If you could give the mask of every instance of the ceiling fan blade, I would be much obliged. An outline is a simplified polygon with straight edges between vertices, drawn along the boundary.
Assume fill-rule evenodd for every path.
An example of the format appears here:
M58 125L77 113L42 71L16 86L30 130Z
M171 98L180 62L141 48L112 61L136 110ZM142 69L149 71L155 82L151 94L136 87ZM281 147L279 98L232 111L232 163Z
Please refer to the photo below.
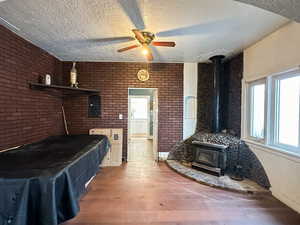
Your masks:
M152 45L157 46L171 47L175 47L176 45L176 43L174 42L163 42L156 41L152 42Z
M118 52L122 52L133 49L139 47L139 45L131 45L133 46L129 46L118 50Z
M134 26L135 28L143 30L144 28L145 30L145 25L141 9L145 3L141 1L135 0L117 0L124 12L130 20Z
M143 35L140 30L136 29L133 29L132 31L135 35L135 36L139 42L144 43L146 41Z
M105 38L91 39L88 41L95 42L103 43L105 42L113 44L114 43L118 43L131 41L135 40L135 38L130 36L122 36L120 37L113 37Z
M113 45L113 44L129 42L137 40L133 37L127 36L120 36L122 37L117 37L101 38L97 38L85 40L84 41L89 43L87 44L93 45L97 44L97 46L104 46Z
M234 18L226 18L228 19L217 20L199 24L194 25L190 26L182 27L174 29L163 31L156 33L157 38L158 37L167 37L178 36L199 35L203 35L221 32L226 31L228 31L228 29L238 29L234 27L228 27L228 24L234 24Z
M146 56L148 61L153 61L153 57L152 50L146 45L144 45L143 48L145 48L148 52Z

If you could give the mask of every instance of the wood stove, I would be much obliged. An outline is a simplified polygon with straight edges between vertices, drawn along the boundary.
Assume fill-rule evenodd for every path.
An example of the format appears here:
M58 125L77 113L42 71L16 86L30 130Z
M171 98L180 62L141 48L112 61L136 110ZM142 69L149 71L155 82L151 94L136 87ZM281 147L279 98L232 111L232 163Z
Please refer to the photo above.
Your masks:
M207 170L216 173L220 176L223 176L225 172L226 166L226 162L227 158L226 154L226 150L228 146L209 143L207 142L194 141L192 142L194 157L193 158L192 166Z

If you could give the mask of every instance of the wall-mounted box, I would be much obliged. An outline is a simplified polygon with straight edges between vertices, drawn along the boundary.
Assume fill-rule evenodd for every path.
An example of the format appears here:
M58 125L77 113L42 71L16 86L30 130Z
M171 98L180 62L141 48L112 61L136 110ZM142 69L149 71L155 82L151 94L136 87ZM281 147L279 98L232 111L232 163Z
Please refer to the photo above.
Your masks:
M101 97L98 95L90 95L88 98L88 117L91 118L96 118L101 116Z

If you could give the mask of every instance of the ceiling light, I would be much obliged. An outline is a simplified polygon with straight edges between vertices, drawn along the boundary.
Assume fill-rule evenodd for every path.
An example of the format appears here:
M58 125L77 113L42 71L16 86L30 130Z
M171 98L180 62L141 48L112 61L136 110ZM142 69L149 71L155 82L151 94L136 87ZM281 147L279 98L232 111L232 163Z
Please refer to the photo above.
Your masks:
M142 53L144 55L148 55L149 51L145 48L143 48Z

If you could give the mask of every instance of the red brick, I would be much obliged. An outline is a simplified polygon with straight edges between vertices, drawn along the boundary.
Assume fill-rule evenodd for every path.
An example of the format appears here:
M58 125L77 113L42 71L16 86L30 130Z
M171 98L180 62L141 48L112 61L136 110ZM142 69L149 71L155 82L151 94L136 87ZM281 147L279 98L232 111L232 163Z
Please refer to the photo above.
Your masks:
M183 64L154 63L149 65L150 79L145 83L138 81L136 74L141 69L146 68L145 63L131 63L109 62L81 62L77 64L78 75L78 80L81 87L100 89L101 94L102 108L102 114L101 118L93 119L87 117L87 101L86 97L70 99L64 102L68 123L71 133L77 134L86 133L92 128L124 128L124 147L123 156L126 157L127 153L127 136L128 88L158 88L159 120L159 152L167 152L178 142L182 139L183 107ZM71 62L63 62L63 74L64 82L67 83L69 79L69 74L71 67ZM118 114L123 114L125 120L118 120Z
M0 25L0 131L0 150L37 141L45 138L51 135L58 135L64 133L61 115L61 108L62 100L49 96L42 92L29 89L28 81L37 82L39 76L48 73L53 75L52 78L58 83L61 79L61 62L57 59L44 51L21 38L7 29ZM43 124L40 123L39 118L43 116Z
M105 128L124 128L124 158L127 154L127 98L128 88L158 88L159 93L159 152L169 151L175 143L182 139L183 95L183 64L168 64L124 63L106 62L100 63L84 62L78 64L79 82L81 87L100 89L102 100L102 117L98 119L87 118L87 97L74 98L64 101L70 131L75 134L88 133L89 129L96 127ZM36 141L52 135L64 134L61 110L62 100L42 92L29 89L28 82L36 82L39 76L48 73L52 75L53 83L60 84L63 80L67 85L71 63L67 62L61 62L51 55L11 32L2 26L0 26L0 123L0 150L11 147ZM150 80L144 83L138 81L136 75L139 69L149 68ZM124 114L124 120L118 120L118 113Z

